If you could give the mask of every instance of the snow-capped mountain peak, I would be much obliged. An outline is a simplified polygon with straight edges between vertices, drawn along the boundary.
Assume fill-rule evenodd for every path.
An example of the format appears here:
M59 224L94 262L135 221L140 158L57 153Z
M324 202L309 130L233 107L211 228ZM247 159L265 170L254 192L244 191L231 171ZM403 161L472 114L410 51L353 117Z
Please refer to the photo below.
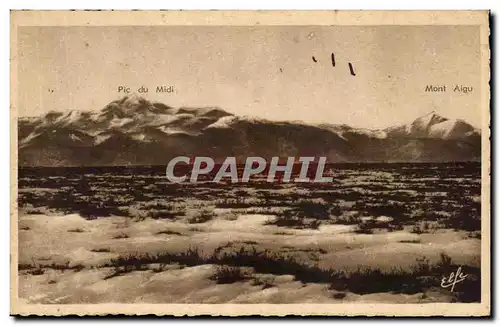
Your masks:
M460 119L449 119L442 116L433 111L414 120L413 122L407 124L385 129L389 136L393 136L413 138L449 139L462 139L470 136L471 132L478 131L471 125Z
M346 125L324 124L314 125L299 121L272 121L253 117L237 116L216 107L194 108L185 107L173 108L162 103L152 102L138 96L128 96L110 103L99 111L86 111L50 112L37 118L22 118L18 119L19 153L19 164L28 166L73 165L166 164L171 157L182 155L202 155L217 158L228 156L245 157L250 155L266 157L277 156L326 156L329 162L377 162L386 161L411 162L476 160L480 155L480 132L464 121L448 119L432 112L407 124L380 130L356 128Z

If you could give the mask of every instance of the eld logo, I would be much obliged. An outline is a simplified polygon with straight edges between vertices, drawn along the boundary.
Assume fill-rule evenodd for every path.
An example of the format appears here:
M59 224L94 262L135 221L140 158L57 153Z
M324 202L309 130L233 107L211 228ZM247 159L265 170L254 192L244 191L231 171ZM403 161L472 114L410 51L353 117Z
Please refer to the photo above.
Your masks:
M171 160L168 164L166 170L166 175L169 180L174 183L180 183L185 181L190 173L189 182L193 183L198 181L199 176L204 176L206 181L219 182L224 178L229 178L232 183L244 182L248 182L251 176L267 173L267 182L274 182L278 172L283 175L278 180L284 182L290 182L292 179L292 173L299 175L292 180L295 182L310 182L321 183L332 182L333 178L323 176L326 161L326 157L322 157L316 162L314 157L299 157L297 161L294 157L288 157L285 163L281 162L279 157L272 157L269 164L263 157L247 157L242 169L238 169L237 161L235 157L227 157L222 164L215 164L214 158L206 157L195 157L193 161L188 157L184 156L180 156ZM184 164L184 170L180 173L174 173L175 168L179 169ZM238 172L242 172L240 179Z

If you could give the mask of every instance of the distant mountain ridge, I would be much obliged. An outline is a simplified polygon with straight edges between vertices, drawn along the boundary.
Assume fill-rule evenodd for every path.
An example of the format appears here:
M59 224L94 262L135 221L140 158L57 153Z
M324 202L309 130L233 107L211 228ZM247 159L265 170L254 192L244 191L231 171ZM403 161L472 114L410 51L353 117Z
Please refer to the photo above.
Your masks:
M480 161L481 143L480 131L463 120L451 120L432 112L407 124L376 130L354 128L347 125L321 124L316 125L297 122L279 122L262 119L236 116L217 107L195 108L174 108L158 102L151 102L137 96L129 96L112 102L99 111L87 111L51 112L39 117L19 118L18 126L19 166L96 166L119 165L163 165L176 156L210 156L217 160L222 160L228 156L235 156L242 161L249 156L326 156L329 163L346 162L427 162Z
M402 136L420 138L447 139L468 139L471 137L480 135L480 131L461 119L451 120L438 115L433 111L430 113L415 120L410 124L389 128L386 129L388 136Z

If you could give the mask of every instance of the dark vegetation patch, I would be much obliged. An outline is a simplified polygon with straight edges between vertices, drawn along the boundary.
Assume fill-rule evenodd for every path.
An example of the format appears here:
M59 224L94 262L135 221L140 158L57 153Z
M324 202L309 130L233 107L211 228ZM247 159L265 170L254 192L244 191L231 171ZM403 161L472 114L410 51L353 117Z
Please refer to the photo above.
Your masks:
M313 219L310 219L295 215L294 211L284 211L283 214L276 217L269 221L266 221L265 225L274 225L280 227L285 227L299 229L307 229L305 228L314 229L318 229L321 224L321 221Z
M408 219L408 209L406 205L394 203L367 203L363 201L358 201L353 208L358 210L365 216L389 216L399 220L404 219Z
M252 282L252 285L255 286L261 286L263 290L264 289L275 287L276 287L273 280L269 279L266 279L254 278Z
M338 291L349 291L359 294L386 292L412 294L418 293L434 287L440 287L441 277L456 271L459 265L453 263L450 257L443 253L439 262L435 264L430 264L428 259L422 258L417 260L416 264L410 269L396 268L386 271L377 268L361 267L354 271L349 271L338 269L325 269L299 261L295 256L267 250L259 251L254 247L250 248L241 247L239 250L225 247L224 250L216 249L212 254L204 255L196 248L191 248L184 252L171 253L167 252L155 254L148 253L123 256L112 260L105 266L114 268L114 273L107 278L120 275L135 270L145 270L149 264L163 263L167 264L176 263L187 266L194 266L208 264L212 264L224 266L217 270L223 283L241 280L243 276L241 271L229 269L229 267L252 267L255 273L282 275L293 275L295 279L304 283L329 283L331 289ZM460 283L455 287L456 300L466 302L480 300L480 268L468 266L461 266L464 273L469 274L465 293Z
M338 293L333 294L333 298L339 300L341 300L345 298L346 297L346 293L340 292L336 292Z
M448 218L443 220L444 227L452 228L456 230L475 231L481 231L481 209L479 203L473 203L463 207L457 211L456 211Z
M164 231L160 231L155 234L159 235L163 234L170 235L177 235L182 236L183 234L179 232L170 230L162 230Z
M176 219L180 214L177 213L169 210L150 210L145 214L153 219Z
M268 225L275 225L281 227L286 227L298 229L318 229L322 222L323 221L329 221L332 214L338 214L338 206L322 203L301 200L292 205L290 209L285 210L272 220L265 223Z
M215 283L222 284L229 284L241 281L248 279L248 276L242 271L240 267L228 266L224 265L220 266L219 264L216 268L215 273L208 278L217 282Z
M34 215L42 215L46 214L46 208L44 207L36 208L32 208L28 207L23 210L25 212L23 213Z
M248 245L257 245L258 243L258 242L251 240L246 240L244 241L241 242Z
M418 239L414 240L401 240L397 242L402 243L418 244L422 242Z
M424 221L424 222L416 224L412 227L411 232L417 234L428 233L430 229L430 226L428 222Z
M202 211L198 211L194 216L189 219L188 218L188 223L193 224L199 224L207 222L215 218L216 217L214 213L210 211L206 210L200 210Z
M168 265L165 263L160 263L158 264L152 268L152 271L156 273L158 273L163 272L165 268Z
M53 262L49 264L26 264L22 263L18 264L18 270L21 271L25 270L28 273L32 275L39 275L43 274L45 269L62 270L60 271L71 270L77 272L82 270L86 267L82 264L78 264L70 266L70 262L68 260L65 264L61 264Z
M245 201L245 197L238 197L234 198L226 198L219 200L214 205L218 208L230 208L234 209L251 208L255 206L255 203Z
M377 226L375 222L371 220L367 221L362 221L358 224L357 228L354 232L358 234L373 234L374 232L374 230Z
M121 233L116 235L112 238L115 239L126 239L130 237L125 233Z
M98 248L90 250L93 252L100 253L109 253L110 251L110 249L108 248Z
M469 238L481 239L481 232L479 231L471 231L473 232L469 232L468 235Z
M82 233L86 231L80 228L74 228L72 229L68 229L67 232Z
M330 220L331 209L330 204L307 201L303 200L292 206L292 210L296 216L304 218L310 218L320 220Z
M41 268L36 268L34 269L28 270L28 273L34 276L42 275L46 272Z
M391 216L395 221L385 226L388 231L400 230L404 226L413 226L419 221L434 221L443 227L472 232L481 230L480 203L472 199L481 195L480 165L475 163L451 163L446 164L336 164L324 170L333 170L334 181L330 183L299 183L292 185L301 192L278 192L291 184L271 183L261 180L243 184L232 184L229 192L227 184L170 184L164 176L164 167L54 168L20 168L19 173L19 185L18 202L20 208L26 208L28 213L59 212L63 214L76 213L88 219L115 215L141 219L176 219L185 215L191 198L203 203L201 207L205 205L264 213L263 209L282 207L288 212L276 220L277 225L299 228L315 228L318 222L309 222L307 218L327 223L358 224L363 216ZM196 223L209 218L201 216L192 220ZM361 232L369 232L369 225L362 225ZM353 203L348 207L339 204L343 201Z
M293 235L293 233L291 233L283 231L277 231L279 232L274 232L273 235Z

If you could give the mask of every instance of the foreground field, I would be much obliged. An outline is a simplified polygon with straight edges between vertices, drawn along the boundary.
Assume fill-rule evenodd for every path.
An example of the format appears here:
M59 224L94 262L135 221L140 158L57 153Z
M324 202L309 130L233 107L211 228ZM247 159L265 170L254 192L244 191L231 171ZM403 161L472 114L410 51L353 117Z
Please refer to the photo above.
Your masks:
M352 301L375 302L430 302L474 299L474 283L478 283L479 252L480 240L468 238L467 233L444 230L423 234L414 234L405 230L373 234L355 234L353 226L327 226L314 230L283 229L265 223L268 217L251 215L241 216L235 220L216 219L194 226L188 223L159 220L146 220L132 223L128 218L118 217L88 221L76 215L58 216L29 215L20 218L20 245L24 248L20 256L20 297L34 303L163 302L180 302L203 303L232 302L278 303L283 302L335 302ZM439 286L440 278L455 269L454 263L461 265L470 276L466 283L457 285L456 291L452 292ZM218 260L209 261L214 252L218 252ZM435 275L432 268L437 268L442 275ZM448 255L452 262L443 261Z
M19 182L19 297L31 303L64 303L137 302L160 303L309 303L376 302L396 303L455 302L480 302L480 196L479 167L474 165L402 166L386 165L374 167L358 166L330 171L335 176L333 184L271 184L263 182L236 185L218 184L168 184L163 176L146 171L101 171L47 170L21 171ZM460 268L468 276L451 290L441 286L441 280Z

